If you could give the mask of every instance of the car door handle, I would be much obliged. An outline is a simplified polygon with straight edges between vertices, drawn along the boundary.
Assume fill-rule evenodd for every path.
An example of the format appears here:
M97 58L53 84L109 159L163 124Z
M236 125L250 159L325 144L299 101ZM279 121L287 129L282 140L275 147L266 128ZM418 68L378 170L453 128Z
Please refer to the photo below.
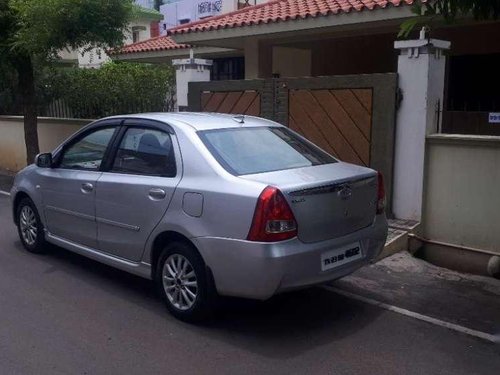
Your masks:
M91 183L83 183L81 186L81 191L84 193L88 193L92 192L94 187L93 186Z
M153 188L149 190L149 195L151 198L159 200L164 198L166 197L166 193L165 190L158 188Z

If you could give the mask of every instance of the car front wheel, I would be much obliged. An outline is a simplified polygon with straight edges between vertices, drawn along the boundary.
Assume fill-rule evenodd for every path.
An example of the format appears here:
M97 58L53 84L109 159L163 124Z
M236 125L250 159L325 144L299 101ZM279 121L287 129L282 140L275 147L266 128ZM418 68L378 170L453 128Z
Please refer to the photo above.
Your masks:
M17 215L18 231L21 242L27 251L34 253L42 253L46 251L46 244L44 236L44 230L39 215L35 206L31 199L25 197L19 204L17 208Z
M203 260L197 251L191 245L181 242L175 242L167 245L160 256L156 271L156 282L162 296L166 303L168 310L176 317L181 320L192 322L197 322L205 320L211 316L214 309L215 291Z

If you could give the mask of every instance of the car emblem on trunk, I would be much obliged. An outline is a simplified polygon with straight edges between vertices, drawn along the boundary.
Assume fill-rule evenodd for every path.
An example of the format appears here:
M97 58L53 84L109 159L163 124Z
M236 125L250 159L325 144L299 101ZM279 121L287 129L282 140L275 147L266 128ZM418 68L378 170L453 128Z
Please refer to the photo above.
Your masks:
M348 185L343 185L338 191L338 195L342 200L346 200L350 198L352 195L352 190L350 186Z

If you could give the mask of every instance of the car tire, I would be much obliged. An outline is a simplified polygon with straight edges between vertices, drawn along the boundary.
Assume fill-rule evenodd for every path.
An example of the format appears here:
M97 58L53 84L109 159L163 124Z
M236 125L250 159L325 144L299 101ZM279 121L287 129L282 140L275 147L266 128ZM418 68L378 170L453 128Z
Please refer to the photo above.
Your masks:
M31 199L27 198L23 198L17 207L16 214L16 219L19 237L24 248L32 253L46 253L47 245L44 235L44 228L35 205Z
M170 313L180 320L188 322L202 322L207 320L212 317L215 309L217 296L212 277L201 256L193 246L184 242L172 242L167 245L162 252L157 263L155 277L155 281L158 289L167 306Z

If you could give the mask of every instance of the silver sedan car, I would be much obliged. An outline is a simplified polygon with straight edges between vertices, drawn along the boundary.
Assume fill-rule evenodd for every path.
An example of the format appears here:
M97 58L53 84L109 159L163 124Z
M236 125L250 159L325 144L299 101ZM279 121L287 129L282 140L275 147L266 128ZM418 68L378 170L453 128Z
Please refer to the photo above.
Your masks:
M323 283L345 276L377 257L383 248L387 234L387 223L384 211L385 196L382 175L371 169L341 162L291 130L274 122L256 117L201 113L158 113L110 117L93 122L75 134L52 152L38 155L34 163L17 174L11 193L13 213L22 244L30 252L43 252L48 242L112 266L155 281L171 313L181 319L191 321L203 319L212 311L217 295L236 296L263 300L281 292Z

